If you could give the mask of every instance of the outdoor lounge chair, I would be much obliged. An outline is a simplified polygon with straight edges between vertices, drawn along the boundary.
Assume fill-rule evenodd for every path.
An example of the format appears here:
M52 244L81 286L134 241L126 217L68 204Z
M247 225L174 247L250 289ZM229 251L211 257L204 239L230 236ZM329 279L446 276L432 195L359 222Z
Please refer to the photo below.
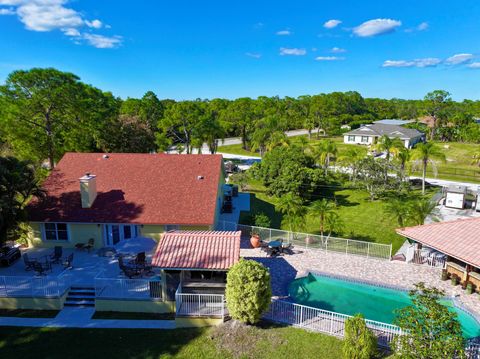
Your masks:
M34 269L34 265L38 261L29 259L29 257L27 253L24 253L23 256L24 261L25 265L25 270L28 271L32 270Z
M120 270L130 279L136 276L138 276L142 273L140 268L134 264L132 265L133 264L125 265L123 256L119 256L118 258L118 262Z
M42 262L35 261L33 266L33 270L39 275L44 275L48 272L50 272L52 271L52 267L50 262L46 261L45 263L40 263Z
M54 263L60 263L63 252L63 248L60 246L56 246L54 247L54 251L50 256L51 262Z
M87 243L79 243L75 244L75 248L78 250L81 250L86 249L90 254L90 251L93 247L94 249L94 238L90 238Z

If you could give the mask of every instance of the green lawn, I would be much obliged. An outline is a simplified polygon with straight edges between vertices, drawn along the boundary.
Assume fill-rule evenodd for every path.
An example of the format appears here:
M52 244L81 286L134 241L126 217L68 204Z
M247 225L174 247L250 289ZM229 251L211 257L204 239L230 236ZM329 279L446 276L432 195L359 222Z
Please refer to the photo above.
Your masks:
M332 359L341 358L341 340L335 338L290 327L279 327L264 325L264 327L247 327L241 330L227 330L215 328L194 328L170 330L114 329L69 329L0 327L0 351L4 358L36 359L41 358L51 359L78 358L130 358L134 359L147 358L269 358L313 358Z
M241 144L237 144L235 145L231 145L221 146L221 144L218 148L218 152L233 154L240 155L249 156L260 157L260 155L259 154L255 152L249 151L243 149Z
M393 244L393 253L404 243L404 238L396 234L395 230L398 226L396 220L387 214L385 210L386 203L380 200L371 202L366 191L355 189L331 189L322 193L322 195L330 200L335 200L338 207L338 212L344 223L343 229L339 236L347 238L386 244ZM272 222L271 228L281 228L281 214L275 211L276 198L268 195L265 190L265 187L258 181L250 179L247 191L252 192L251 201L251 212L263 212L268 215ZM319 221L317 217L310 214L307 217L305 233L319 234ZM240 223L247 223L248 217L248 213L241 213ZM433 190L428 194L432 195L436 192Z

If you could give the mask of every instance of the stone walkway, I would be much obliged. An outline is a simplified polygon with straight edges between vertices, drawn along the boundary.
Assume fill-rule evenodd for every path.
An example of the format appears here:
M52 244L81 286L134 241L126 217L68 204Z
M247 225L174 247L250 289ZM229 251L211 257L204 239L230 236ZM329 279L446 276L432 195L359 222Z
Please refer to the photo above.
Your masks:
M115 328L144 329L175 329L175 320L126 320L104 319L91 319L95 311L95 308L78 308L66 307L54 318L29 318L7 317L0 317L0 326L38 327L71 328Z
M450 281L440 281L441 269L420 265L407 264L403 262L382 260L329 252L313 249L307 250L298 246L294 248L294 254L271 258L259 249L252 249L247 238L242 240L241 256L259 261L270 269L273 295L281 297L288 296L288 284L297 277L303 276L310 271L315 271L380 284L411 289L415 283L422 282L429 286L434 286L445 291L447 296L458 296L457 300L464 306L480 318L480 295L476 294L468 295L458 286L454 287L450 285Z

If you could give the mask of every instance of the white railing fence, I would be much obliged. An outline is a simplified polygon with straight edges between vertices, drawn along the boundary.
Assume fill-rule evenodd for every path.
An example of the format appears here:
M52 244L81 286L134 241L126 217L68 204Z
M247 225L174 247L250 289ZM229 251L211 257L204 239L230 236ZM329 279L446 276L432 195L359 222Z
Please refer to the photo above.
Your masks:
M225 318L225 299L223 294L202 294L182 293L181 284L180 284L175 294L176 310L176 316L199 317L218 317Z
M162 288L161 281L157 280L141 279L126 279L120 278L116 279L112 278L95 278L95 292L96 298L123 299L143 299L158 300L162 299Z
M357 255L374 258L390 260L392 253L392 245L382 244L342 238L334 237L287 231L276 229L237 224L237 229L242 231L242 235L246 236L250 236L252 232L258 233L263 241L268 241L281 239L285 242L292 243L293 245L307 249L315 249L327 252L343 253L349 255Z
M69 284L63 273L58 276L44 276L40 277L32 276L0 276L0 297L60 297L66 292L69 287Z
M320 309L278 300L272 300L270 307L264 316L264 318L272 321L290 325L339 337L343 337L345 329L345 322L350 316ZM367 327L376 335L378 341L378 345L387 348L395 336L403 334L401 328L390 324L378 322L370 320L366 320Z
M465 353L468 359L480 359L480 343L467 343L465 350Z

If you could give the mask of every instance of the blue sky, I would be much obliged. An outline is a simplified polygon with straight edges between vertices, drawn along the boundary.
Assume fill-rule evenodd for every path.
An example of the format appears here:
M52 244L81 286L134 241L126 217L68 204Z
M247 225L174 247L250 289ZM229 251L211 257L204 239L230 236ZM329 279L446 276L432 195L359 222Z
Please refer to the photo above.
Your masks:
M420 98L433 89L446 89L457 99L480 99L480 2L476 0L454 1L320 1L185 1L37 0L0 0L0 82L14 69L36 67L53 67L79 75L83 81L122 97L139 97L151 89L161 98L187 99L222 97L295 96L325 92L356 90L368 97Z

